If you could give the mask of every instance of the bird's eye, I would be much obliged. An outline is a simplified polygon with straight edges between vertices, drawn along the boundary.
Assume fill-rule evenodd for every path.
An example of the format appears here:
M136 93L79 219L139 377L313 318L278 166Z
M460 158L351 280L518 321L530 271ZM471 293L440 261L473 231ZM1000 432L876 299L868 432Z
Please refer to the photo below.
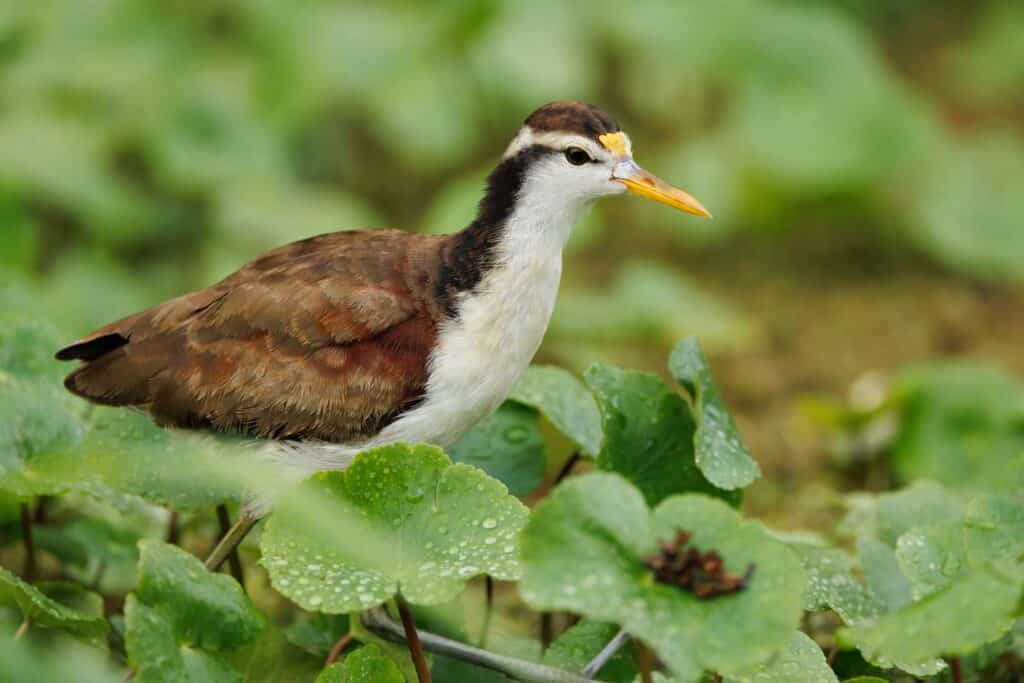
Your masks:
M592 160L589 154L581 148L576 146L570 146L565 151L565 156L569 163L578 166L582 165Z

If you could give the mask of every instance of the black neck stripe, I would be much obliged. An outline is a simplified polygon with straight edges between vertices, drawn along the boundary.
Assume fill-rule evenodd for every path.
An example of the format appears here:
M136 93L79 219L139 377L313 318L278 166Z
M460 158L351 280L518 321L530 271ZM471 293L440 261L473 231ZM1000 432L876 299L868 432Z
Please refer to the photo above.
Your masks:
M494 263L496 250L508 219L514 210L529 168L538 160L560 152L553 148L541 145L532 145L521 150L517 154L502 161L489 175L485 193L478 206L477 216L467 228L453 236L450 249L442 260L437 292L438 297L444 301L447 313L451 318L458 313L455 309L456 295L460 292L474 289Z

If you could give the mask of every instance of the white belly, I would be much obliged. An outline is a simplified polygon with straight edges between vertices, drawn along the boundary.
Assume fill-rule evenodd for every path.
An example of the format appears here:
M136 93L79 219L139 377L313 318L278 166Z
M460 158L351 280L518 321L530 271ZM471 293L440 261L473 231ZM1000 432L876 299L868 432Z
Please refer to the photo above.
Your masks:
M397 441L426 442L446 447L501 404L537 351L551 316L557 293L561 271L561 255L557 252L536 263L518 263L519 259L488 273L475 291L461 302L458 317L443 327L439 335L437 348L430 360L430 373L425 399L415 408L384 429L374 440L374 444Z

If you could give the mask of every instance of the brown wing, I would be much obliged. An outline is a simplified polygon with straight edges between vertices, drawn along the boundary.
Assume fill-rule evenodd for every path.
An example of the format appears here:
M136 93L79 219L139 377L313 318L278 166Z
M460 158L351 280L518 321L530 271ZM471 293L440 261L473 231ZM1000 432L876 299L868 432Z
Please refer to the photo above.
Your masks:
M440 246L440 238L389 231L332 233L282 247L250 263L217 285L172 300L111 324L57 352L57 358L86 361L64 383L73 393L100 404L140 406L163 425L241 432L268 438L313 438L350 443L373 435L422 396L427 377L427 360L436 336L438 314L429 304Z

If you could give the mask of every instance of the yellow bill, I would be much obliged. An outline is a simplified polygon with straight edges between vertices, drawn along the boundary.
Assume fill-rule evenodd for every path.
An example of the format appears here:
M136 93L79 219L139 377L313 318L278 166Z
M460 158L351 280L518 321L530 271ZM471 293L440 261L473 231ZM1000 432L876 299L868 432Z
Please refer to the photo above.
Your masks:
M624 184L628 192L657 201L685 212L708 218L713 216L695 197L684 191L671 185L629 161L620 163L616 165L612 178ZM622 168L627 164L633 168Z
M651 199L691 214L709 218L713 215L694 197L685 191L673 186L638 166L631 157L631 146L628 139L623 132L601 135L599 141L618 157L619 161L613 169L612 179L624 184L628 192Z

